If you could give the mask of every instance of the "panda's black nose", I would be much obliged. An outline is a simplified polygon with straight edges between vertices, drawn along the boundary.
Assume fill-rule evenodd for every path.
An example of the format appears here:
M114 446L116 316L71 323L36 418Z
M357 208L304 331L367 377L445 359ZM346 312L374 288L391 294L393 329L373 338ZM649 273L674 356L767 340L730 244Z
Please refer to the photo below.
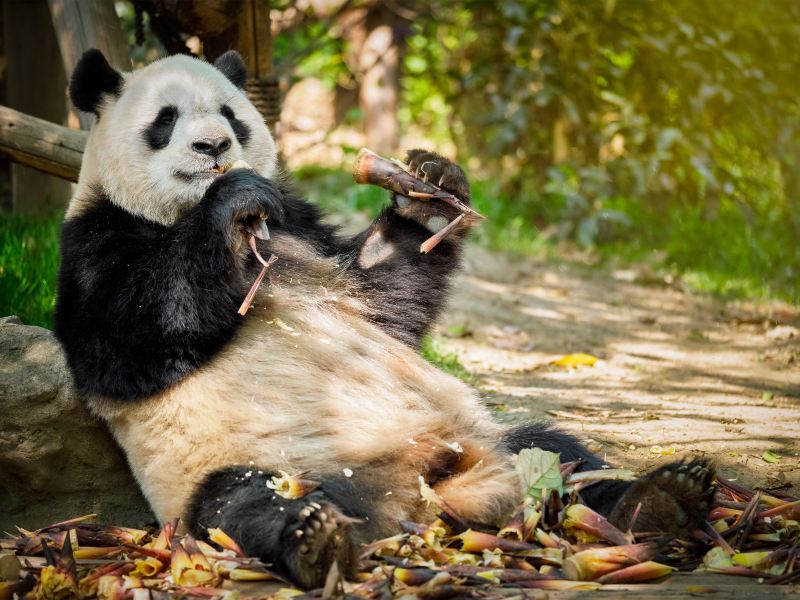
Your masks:
M208 138L197 140L191 144L192 150L198 153L216 157L226 151L231 147L231 139L225 135L224 137Z

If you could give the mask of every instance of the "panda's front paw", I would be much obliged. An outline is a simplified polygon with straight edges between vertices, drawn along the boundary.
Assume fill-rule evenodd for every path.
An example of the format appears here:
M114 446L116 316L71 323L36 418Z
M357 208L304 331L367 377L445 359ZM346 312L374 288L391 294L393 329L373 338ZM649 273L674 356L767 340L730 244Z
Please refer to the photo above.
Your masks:
M628 528L632 517L638 512L633 528L634 531L661 531L679 535L702 527L709 511L715 490L713 483L715 473L714 466L708 461L701 459L694 459L688 463L684 461L672 463L658 468L632 484L616 504L609 517L610 521L622 529Z
M436 153L420 149L408 151L406 158L406 163L411 173L422 180L431 183L452 194L466 204L470 203L470 187L465 173L458 165ZM393 198L394 209L400 215L418 222L434 234L460 214L456 208L437 200L426 201L395 194ZM463 227L459 231L467 228Z
M234 169L216 179L206 193L204 202L210 211L218 227L232 234L245 231L255 221L280 224L284 219L283 193L274 182L259 175L252 169Z
M422 180L433 184L456 196L465 203L470 203L470 187L466 175L461 167L448 159L434 152L422 149L415 149L408 151L405 161L410 171Z
M285 549L285 562L290 575L299 585L307 589L312 589L322 586L332 564L336 561L342 573L348 573L352 568L356 560L356 547L349 534L349 526L360 521L344 515L334 504L328 502L320 493L311 493L297 513L296 518L288 522L281 536Z

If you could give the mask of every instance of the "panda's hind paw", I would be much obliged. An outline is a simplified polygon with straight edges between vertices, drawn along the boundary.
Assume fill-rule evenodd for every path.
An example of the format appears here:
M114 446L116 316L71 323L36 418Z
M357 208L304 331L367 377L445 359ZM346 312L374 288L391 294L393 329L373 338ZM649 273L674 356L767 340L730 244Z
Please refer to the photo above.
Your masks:
M355 563L356 549L348 533L350 526L361 521L344 515L335 505L320 499L320 501L309 501L299 511L295 520L286 527L283 537L287 547L286 560L290 573L297 583L307 589L319 587L323 584L330 568L334 561L338 562L341 571L347 573Z
M688 462L684 461L672 463L658 468L632 484L616 504L610 516L610 521L623 528L628 528L634 515L636 519L631 528L636 531L661 531L679 535L702 526L709 511L715 490L713 483L715 471L711 463L702 459L694 459Z
M699 509L707 511L709 502L715 491L712 484L715 474L714 465L703 459L694 459L689 462L682 461L663 466L648 474L647 478L679 500L690 508Z

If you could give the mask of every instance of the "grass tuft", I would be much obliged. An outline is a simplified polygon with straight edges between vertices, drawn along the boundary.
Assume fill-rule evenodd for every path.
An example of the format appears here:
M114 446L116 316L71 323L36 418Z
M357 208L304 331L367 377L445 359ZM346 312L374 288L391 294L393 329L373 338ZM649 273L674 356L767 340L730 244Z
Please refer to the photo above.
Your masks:
M476 381L475 376L464 368L456 354L446 349L440 337L432 334L424 336L422 341L420 351L423 357L435 366L471 385L474 385Z
M61 214L44 217L2 214L0 218L0 316L17 315L27 324L51 328L54 308L59 258L59 238Z

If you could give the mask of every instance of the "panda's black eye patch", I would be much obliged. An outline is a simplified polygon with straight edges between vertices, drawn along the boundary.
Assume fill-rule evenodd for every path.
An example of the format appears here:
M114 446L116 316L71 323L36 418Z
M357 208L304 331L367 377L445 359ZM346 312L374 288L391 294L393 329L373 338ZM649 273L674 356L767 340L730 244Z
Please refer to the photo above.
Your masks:
M143 135L146 142L152 150L161 150L169 144L174 127L178 117L178 111L176 106L163 106L155 118L148 127L144 130Z
M250 138L251 134L250 128L242 121L236 118L234 111L227 105L222 105L220 109L220 114L227 119L237 139L242 146L246 145Z

